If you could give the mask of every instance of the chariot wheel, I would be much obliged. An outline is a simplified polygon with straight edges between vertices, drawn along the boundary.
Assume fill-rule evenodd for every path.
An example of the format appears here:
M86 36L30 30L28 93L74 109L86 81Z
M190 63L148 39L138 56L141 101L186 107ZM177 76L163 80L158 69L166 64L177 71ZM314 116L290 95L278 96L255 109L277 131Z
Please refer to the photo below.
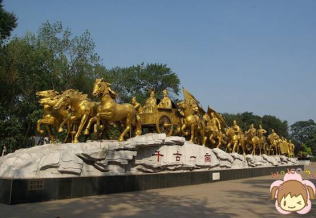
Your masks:
M158 133L164 133L168 136L172 135L173 130L173 126L172 121L170 117L166 115L161 115L163 116L160 116L156 123L156 129Z

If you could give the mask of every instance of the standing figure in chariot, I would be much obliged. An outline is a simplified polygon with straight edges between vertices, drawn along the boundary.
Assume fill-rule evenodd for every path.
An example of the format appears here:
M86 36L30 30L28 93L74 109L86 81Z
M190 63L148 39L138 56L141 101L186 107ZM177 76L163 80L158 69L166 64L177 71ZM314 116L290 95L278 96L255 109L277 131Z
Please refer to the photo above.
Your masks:
M167 109L171 109L172 107L172 103L170 98L169 98L167 89L163 90L163 97L158 105L158 108Z
M150 95L148 99L147 99L143 108L144 113L152 113L156 110L157 106L157 99L156 99L154 90L151 90L150 93Z

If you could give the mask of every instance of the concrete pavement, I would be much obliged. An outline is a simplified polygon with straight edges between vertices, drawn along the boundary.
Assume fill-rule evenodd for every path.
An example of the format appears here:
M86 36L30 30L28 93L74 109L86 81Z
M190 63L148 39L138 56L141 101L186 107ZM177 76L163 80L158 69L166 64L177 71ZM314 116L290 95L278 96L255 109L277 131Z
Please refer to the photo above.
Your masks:
M51 218L94 217L98 218L113 217L180 217L251 217L280 217L274 206L274 201L270 200L269 189L270 185L275 179L269 176L235 180L206 184L177 187L134 192L80 198L37 203L13 205L8 205L0 204L0 217L10 218L17 217L29 218L46 217ZM312 200L313 204L311 212L303 217L316 217L316 200ZM314 162L309 168L316 178L316 165ZM298 217L296 213L292 215L285 215L285 217ZM316 180L312 179L313 183L315 184Z

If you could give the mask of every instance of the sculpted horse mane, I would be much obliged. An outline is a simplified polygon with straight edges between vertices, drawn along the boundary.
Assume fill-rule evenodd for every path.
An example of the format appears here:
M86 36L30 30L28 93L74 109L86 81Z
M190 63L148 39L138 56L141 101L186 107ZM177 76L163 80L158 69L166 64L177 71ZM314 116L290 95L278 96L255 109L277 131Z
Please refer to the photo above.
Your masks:
M88 95L81 92L77 90L73 89L67 89L69 90L65 90L61 95L62 96L69 96L76 97L76 99L80 101L87 100L88 100Z

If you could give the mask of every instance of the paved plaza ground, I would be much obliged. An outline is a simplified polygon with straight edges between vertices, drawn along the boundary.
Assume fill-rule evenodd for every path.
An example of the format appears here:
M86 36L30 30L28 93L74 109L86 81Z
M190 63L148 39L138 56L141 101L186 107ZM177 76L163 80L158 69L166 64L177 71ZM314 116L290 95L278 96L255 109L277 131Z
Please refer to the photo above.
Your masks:
M8 205L0 204L0 218L7 218L15 217L28 218L44 217L53 218L61 218L84 217L90 218L117 217L159 217L163 218L168 217L229 217L280 217L281 215L276 212L274 205L274 201L270 200L269 189L271 183L275 180L270 176L263 176L254 178L235 180L205 184L152 190L88 197L73 199L36 203L13 205ZM316 200L313 200L313 206L311 212L303 217L316 217ZM316 176L316 162L307 168ZM284 217L299 217L296 213L292 215L284 215ZM311 179L315 185L316 179Z

